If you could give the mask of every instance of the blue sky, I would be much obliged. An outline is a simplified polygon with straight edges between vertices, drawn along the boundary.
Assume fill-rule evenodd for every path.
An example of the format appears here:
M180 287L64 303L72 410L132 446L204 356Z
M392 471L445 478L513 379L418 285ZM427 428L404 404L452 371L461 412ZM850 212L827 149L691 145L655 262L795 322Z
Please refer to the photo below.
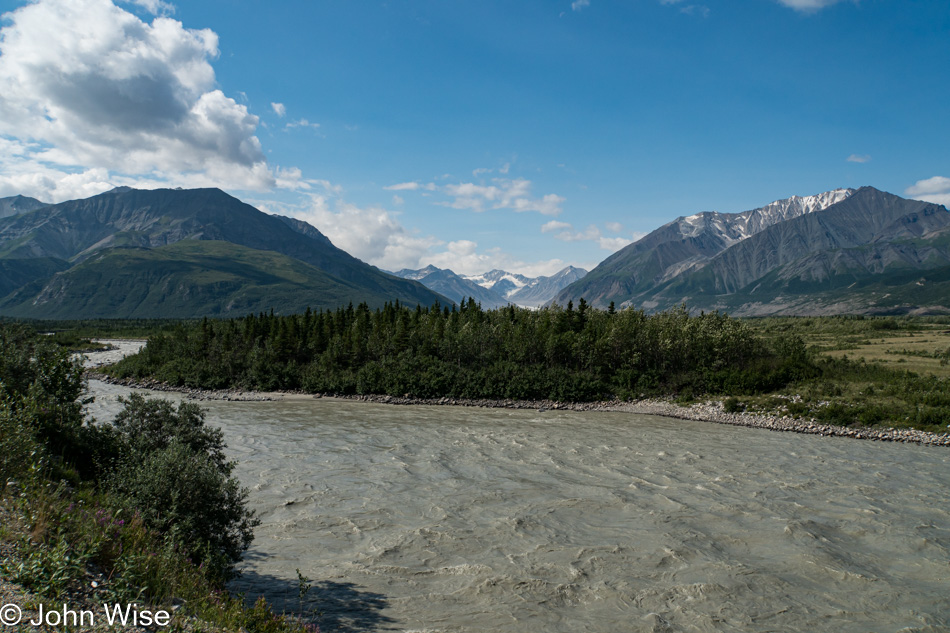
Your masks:
M591 267L628 242L676 217L706 210L738 212L792 196L866 184L906 196L950 204L950 5L944 1L848 0L517 0L292 1L192 0L187 2L83 0L0 1L4 15L0 43L0 197L20 193L52 201L88 196L116 186L217 186L265 210L306 218L346 251L385 269L434 265L472 274L497 267L529 274L550 274L568 264Z

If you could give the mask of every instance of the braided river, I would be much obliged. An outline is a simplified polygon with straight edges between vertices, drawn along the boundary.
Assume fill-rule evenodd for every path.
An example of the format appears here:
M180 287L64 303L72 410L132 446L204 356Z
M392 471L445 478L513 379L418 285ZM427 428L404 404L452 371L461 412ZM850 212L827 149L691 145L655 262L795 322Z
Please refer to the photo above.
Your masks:
M260 524L233 589L252 599L263 594L281 610L304 612L326 631L509 632L721 631L950 632L950 449L802 435L624 413L543 411L387 405L300 397L267 402L205 401L208 423L221 427ZM127 388L92 380L90 414L105 422L116 413Z

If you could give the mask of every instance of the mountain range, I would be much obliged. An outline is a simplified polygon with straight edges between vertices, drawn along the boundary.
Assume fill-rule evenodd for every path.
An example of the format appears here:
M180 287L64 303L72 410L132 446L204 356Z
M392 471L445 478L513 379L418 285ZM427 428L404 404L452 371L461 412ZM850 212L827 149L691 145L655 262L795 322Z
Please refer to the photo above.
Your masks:
M694 310L723 310L735 315L934 312L947 312L950 300L950 211L937 204L906 199L869 187L840 189L813 196L787 198L757 209L733 214L707 212L676 219L612 255L583 278L562 290L553 300L561 305L584 298L594 306L635 306L652 312L683 304Z
M721 310L736 315L873 313L950 313L950 212L941 205L902 198L867 186L779 200L763 207L737 213L704 212L678 218L608 257L590 272L569 266L553 276L532 278L498 269L479 275L462 275L432 266L389 274L359 260L338 248L316 228L298 219L266 214L217 189L117 189L85 199L53 204L22 196L0 199L0 315L25 318L229 317L270 310L283 314L363 302L375 307L394 300L413 305L448 304L472 297L486 309L511 304L533 307L584 300L596 307L631 307L657 311L684 304L692 310Z
M501 307L511 304L526 307L539 307L549 303L560 290L583 277L588 272L584 269L568 266L552 276L542 276L531 278L518 274L496 269L480 275L459 275L448 269L440 269L430 265L422 269L404 269L393 273L399 277L416 280L431 289L457 302L470 299L474 299L486 309Z
M269 215L217 189L175 190L171 189L143 190L119 188L90 198L47 205L26 198L2 199L0 208L12 210L0 225L0 315L32 318L88 318L234 316L260 311L299 312L309 307L334 309L349 302L379 306L388 301L428 305L446 298L413 281L397 278L359 260L334 246L318 229L298 220Z

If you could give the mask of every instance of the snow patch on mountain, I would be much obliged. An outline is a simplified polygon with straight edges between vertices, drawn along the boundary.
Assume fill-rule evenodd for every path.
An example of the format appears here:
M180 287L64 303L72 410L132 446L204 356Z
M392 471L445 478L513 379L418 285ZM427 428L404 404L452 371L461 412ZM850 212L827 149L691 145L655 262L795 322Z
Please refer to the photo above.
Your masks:
M535 281L517 273L510 273L506 271L496 269L480 275L462 275L462 277L485 288L493 291L507 298L519 291L521 289Z
M393 273L397 276L408 279L413 279L455 301L473 297L486 308L510 304L533 308L545 305L563 288L587 274L586 270L570 266L563 269L554 275L530 278L520 274L497 269L478 275L459 275L447 269L440 269L430 265L425 268L417 270L404 269Z
M841 188L811 196L793 196L789 198L775 201L763 207L738 213L701 212L693 215L679 218L672 223L678 225L680 233L684 238L694 238L706 233L716 234L724 237L729 245L744 240L770 226L793 218L825 209L851 196L856 190L845 188Z

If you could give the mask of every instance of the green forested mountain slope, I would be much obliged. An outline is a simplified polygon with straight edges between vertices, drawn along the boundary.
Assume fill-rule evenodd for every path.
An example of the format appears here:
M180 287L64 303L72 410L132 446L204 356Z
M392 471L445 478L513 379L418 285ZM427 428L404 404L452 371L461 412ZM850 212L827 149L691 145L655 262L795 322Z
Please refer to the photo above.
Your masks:
M417 283L389 275L337 248L315 228L301 221L268 215L219 190L138 190L122 188L89 198L45 206L26 213L0 219L0 262L38 260L67 262L66 266L78 266L114 249L157 249L184 242L217 242L236 246L231 251L223 246L209 247L220 258L236 257L231 273L246 272L252 276L239 283L256 287L258 280L248 259L247 249L281 254L310 277L318 270L328 291L321 305L329 307L331 301L380 303L385 300L427 305L445 298ZM12 265L19 272L1 290L17 293L0 303L0 313L53 318L43 310L59 311L53 298L69 295L95 313L111 317L129 317L136 300L103 302L97 287L83 286L88 297L77 291L75 285L96 270L100 286L125 289L136 297L145 292L148 299L134 314L153 310L160 291L152 286L157 278L166 280L187 270L197 275L200 262L193 257L203 249L182 247L148 255L140 252L132 258L140 267L119 266L112 270L100 266L71 270L50 279L54 270L38 266ZM231 286L215 300L211 296L220 286L198 284L204 295L177 294L166 301L160 316L187 316L229 313L237 305L230 300ZM103 313L106 305L113 305L117 312ZM225 263L219 259L214 270L221 270ZM138 282L129 275L134 271L139 275ZM187 258L177 263L176 256Z
M182 318L206 316L241 316L262 311L286 314L305 311L307 307L333 309L351 302L365 302L374 307L391 300L388 295L370 291L355 283L339 280L314 267L276 252L253 249L221 241L184 240L177 243L152 249L129 247L107 249L38 286L27 287L0 302L0 313L16 317L62 319L77 318L108 318L120 315L131 318Z
M50 277L54 274L70 267L69 263L63 260L46 257L39 258L13 259L0 259L0 298L10 293L37 279L42 279Z

